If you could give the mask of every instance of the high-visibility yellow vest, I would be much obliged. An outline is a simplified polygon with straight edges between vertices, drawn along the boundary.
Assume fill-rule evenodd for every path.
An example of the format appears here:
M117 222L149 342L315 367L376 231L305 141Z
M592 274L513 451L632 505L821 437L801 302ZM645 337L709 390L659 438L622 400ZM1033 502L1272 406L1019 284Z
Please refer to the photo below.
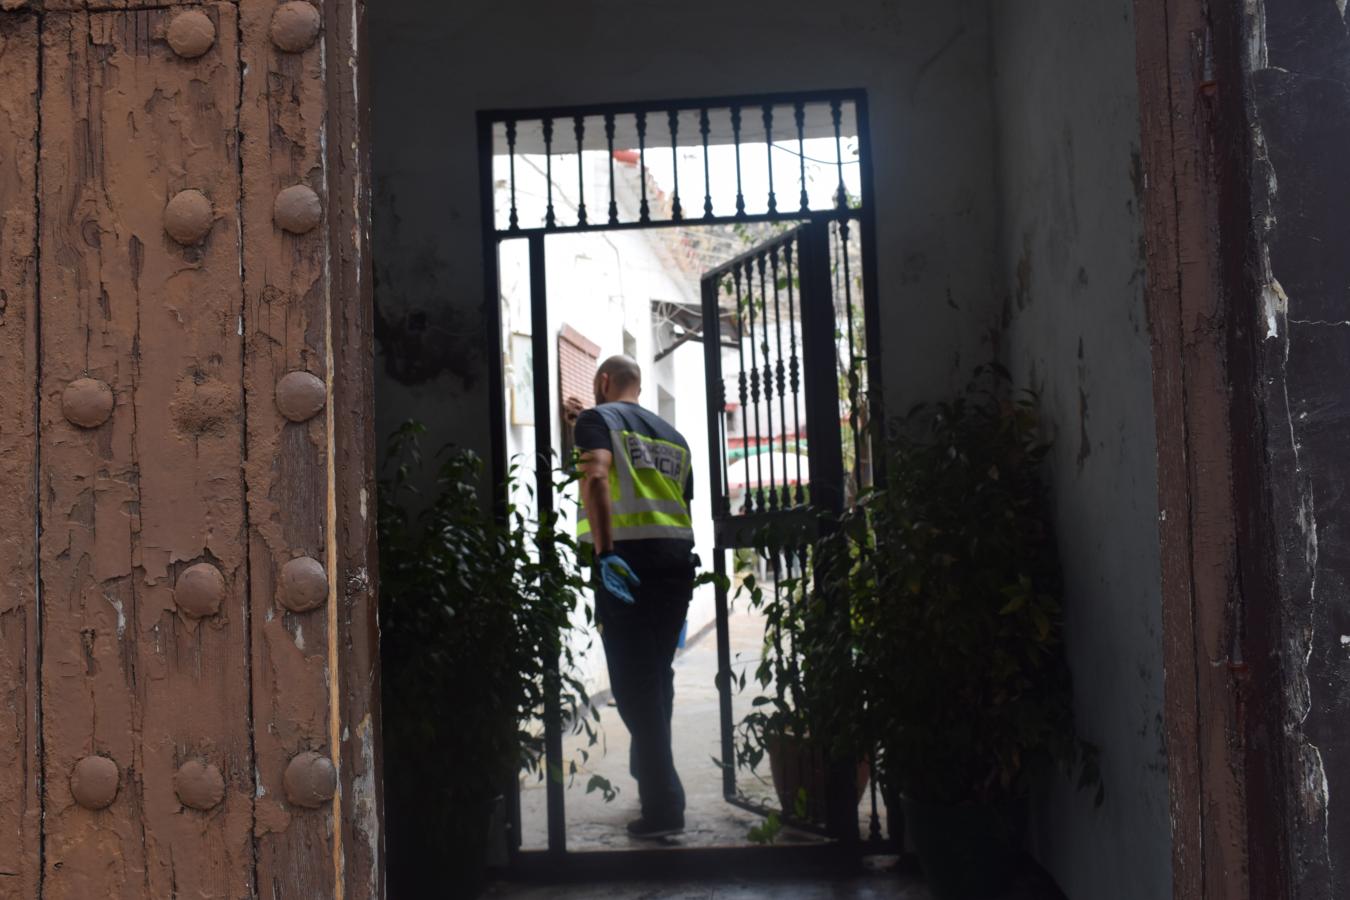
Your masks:
M691 456L688 448L679 444L627 430L610 429L613 460L609 474L612 535L614 542L654 539L694 540L692 518L684 495L690 474ZM593 542L589 520L583 505L578 521L578 539L585 543Z

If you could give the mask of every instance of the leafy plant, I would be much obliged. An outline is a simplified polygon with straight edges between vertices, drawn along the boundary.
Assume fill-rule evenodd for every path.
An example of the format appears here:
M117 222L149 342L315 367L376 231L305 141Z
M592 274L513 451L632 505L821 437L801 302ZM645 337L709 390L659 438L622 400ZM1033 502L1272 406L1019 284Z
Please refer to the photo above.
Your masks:
M395 896L424 896L429 884L473 885L481 877L493 804L525 768L541 777L564 778L564 772L546 772L538 724L551 698L558 697L563 715L595 743L594 720L599 719L576 672L571 619L585 584L574 562L576 545L554 518L535 522L520 508L509 507L500 519L481 502L482 463L470 451L443 450L434 461L423 458L419 442L425 427L409 421L391 439L378 496L385 771L389 811L390 877ZM435 464L435 494L422 498L418 489L425 467ZM587 786L612 798L614 790L602 777ZM426 507L416 517L408 511L416 502Z
M895 430L888 444L888 485L865 496L836 532L830 588L849 596L850 619L845 626L854 649L850 671L834 671L834 683L867 698L861 717L834 720L832 727L856 740L874 741L882 748L884 780L911 798L939 803L997 802L1024 794L1029 775L1044 762L1079 771L1081 785L1099 784L1095 749L1075 736L1070 675L1064 655L1058 562L1040 470L1050 445L1041 439L1034 394L1008 395L1006 371L984 366L965 390L949 402L914 410Z

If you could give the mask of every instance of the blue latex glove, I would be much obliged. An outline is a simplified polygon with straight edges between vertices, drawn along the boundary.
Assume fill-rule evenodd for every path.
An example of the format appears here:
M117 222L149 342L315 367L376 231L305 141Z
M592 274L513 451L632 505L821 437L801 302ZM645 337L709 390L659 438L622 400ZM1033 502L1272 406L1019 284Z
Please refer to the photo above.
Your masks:
M614 552L610 551L600 555L597 562L602 582L606 590L626 604L632 605L636 602L630 588L641 584L640 579L628 564Z

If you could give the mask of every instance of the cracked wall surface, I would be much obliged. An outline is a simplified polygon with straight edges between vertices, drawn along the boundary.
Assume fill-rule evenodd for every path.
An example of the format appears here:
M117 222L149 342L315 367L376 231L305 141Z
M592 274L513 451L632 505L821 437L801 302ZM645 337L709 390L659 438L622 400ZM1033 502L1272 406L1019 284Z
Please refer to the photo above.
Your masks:
M1286 753L1285 806L1293 896L1316 900L1350 895L1350 621L1350 509L1343 500L1348 486L1346 451L1350 438L1350 257L1342 250L1350 223L1350 180L1345 165L1350 144L1350 32L1344 3L1337 0L1268 0L1247 4L1248 86L1253 162L1252 183L1258 255L1254 265L1266 328L1260 338L1264 377L1258 389L1266 409L1266 445L1282 617Z
M1033 846L1069 898L1133 900L1171 895L1170 830L1163 711L1162 609L1150 345L1145 311L1139 109L1135 78L1135 36L1131 0L1086 5L1066 0L996 4L992 23L1004 303L990 335L1019 386L1036 390L1054 448L1047 467L1065 583L1066 644L1073 673L1079 732L1100 747L1106 803L1094 809L1092 791L1076 791L1072 782L1058 777L1042 787L1034 805Z

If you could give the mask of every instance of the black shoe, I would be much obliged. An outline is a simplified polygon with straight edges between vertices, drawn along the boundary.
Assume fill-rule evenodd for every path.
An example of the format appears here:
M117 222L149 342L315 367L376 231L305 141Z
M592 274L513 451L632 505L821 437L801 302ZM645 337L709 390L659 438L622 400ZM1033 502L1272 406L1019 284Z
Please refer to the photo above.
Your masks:
M682 814L677 816L648 819L645 815L627 824L627 831L631 837L642 839L658 839L681 833L684 829L684 818Z

